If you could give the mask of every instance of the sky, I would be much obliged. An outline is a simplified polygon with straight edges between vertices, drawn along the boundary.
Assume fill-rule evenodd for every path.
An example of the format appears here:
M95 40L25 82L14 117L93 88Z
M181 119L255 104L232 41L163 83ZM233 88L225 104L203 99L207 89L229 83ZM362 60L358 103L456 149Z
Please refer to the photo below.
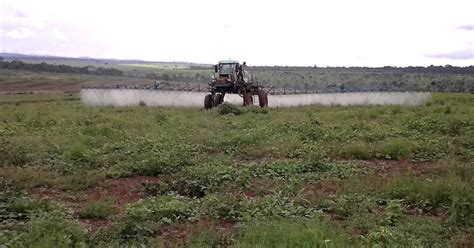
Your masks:
M244 61L249 65L330 66L414 66L443 65L467 66L474 65L474 0L468 0L395 0L333 0L329 1L311 0L262 1L254 0L110 0L0 0L0 52L77 57L136 59L158 61L183 61L213 64L220 60L229 58Z

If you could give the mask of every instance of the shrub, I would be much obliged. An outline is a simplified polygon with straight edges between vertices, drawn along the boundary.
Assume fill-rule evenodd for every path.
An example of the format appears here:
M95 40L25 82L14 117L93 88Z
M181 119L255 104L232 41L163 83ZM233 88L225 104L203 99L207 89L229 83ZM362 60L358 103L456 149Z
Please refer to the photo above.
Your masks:
M218 113L221 115L233 114L238 115L242 114L242 110L238 107L237 106L227 102L224 102L224 103L218 106Z

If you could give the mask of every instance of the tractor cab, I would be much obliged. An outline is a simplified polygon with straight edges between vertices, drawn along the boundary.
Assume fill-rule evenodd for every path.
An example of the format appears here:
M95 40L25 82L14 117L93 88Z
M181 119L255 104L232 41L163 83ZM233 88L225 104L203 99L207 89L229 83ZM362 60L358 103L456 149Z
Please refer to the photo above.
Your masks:
M236 81L238 71L240 67L239 63L238 61L230 60L225 60L221 61L218 61L220 62L216 65L214 70L216 75L215 74L216 81L224 83L224 82L229 83L233 82L232 83Z

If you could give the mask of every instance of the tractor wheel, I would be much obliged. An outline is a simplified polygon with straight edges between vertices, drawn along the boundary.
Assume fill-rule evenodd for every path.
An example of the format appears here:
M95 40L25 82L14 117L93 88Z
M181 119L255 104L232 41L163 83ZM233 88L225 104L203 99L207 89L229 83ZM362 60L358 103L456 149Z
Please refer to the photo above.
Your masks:
M222 104L223 100L223 95L221 94L216 94L214 100L213 104L214 106L215 107L216 107L221 104Z
M263 90L258 90L259 106L263 108L264 107L268 107L268 97L267 93Z
M209 94L205 96L204 101L204 108L207 109L211 109L213 106L212 96L213 95Z
M219 94L221 95L219 104L222 104L224 101L225 94Z
M253 100L252 93L244 93L243 96L244 106L252 106L253 104Z

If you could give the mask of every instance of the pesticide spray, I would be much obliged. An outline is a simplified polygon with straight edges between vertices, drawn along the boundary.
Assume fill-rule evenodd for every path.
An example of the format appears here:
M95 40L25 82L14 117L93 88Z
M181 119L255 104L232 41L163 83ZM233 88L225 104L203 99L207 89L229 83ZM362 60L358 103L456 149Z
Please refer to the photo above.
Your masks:
M426 92L351 92L347 93L332 93L310 94L284 95L268 95L269 107L285 107L309 105L336 106L355 106L378 105L392 105L415 106L423 105L427 103L431 97L431 94ZM151 90L129 89L83 89L80 93L81 100L85 105L92 106L136 106L140 105L153 106L197 107L203 106L203 102L204 96L208 93L198 92L172 91ZM242 98L234 94L225 95L225 101L238 105L242 105Z

